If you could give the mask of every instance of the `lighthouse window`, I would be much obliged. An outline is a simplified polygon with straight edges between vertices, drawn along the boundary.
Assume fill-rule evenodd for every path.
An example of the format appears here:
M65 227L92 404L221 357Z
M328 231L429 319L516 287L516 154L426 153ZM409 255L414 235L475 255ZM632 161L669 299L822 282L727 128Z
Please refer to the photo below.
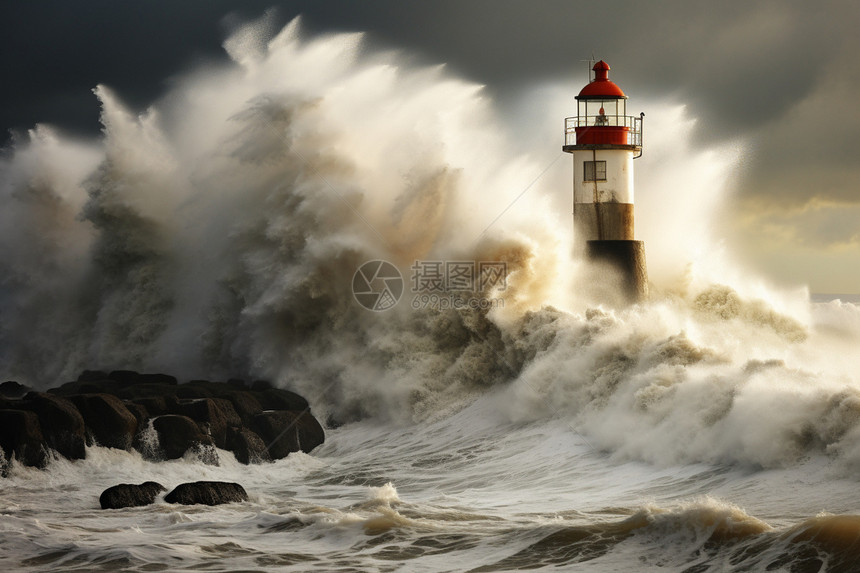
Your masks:
M606 161L584 161L584 181L606 181Z

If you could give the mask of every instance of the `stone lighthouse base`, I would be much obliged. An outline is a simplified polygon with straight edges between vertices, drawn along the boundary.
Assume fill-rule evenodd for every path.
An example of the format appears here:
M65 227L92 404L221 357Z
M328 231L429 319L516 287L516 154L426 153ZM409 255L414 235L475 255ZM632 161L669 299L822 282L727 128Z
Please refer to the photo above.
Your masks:
M648 281L645 255L644 242L636 240L588 240L586 244L586 254L589 261L608 265L614 268L619 275L620 279L621 294L631 302L646 300L648 296Z

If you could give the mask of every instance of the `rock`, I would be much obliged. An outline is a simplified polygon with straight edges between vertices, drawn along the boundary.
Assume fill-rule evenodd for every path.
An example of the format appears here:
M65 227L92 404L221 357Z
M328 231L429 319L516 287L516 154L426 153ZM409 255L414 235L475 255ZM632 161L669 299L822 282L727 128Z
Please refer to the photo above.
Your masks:
M263 410L262 406L252 393L245 391L238 391L225 394L224 398L230 401L235 411L245 426L251 426L253 418Z
M254 380L250 385L250 389L254 391L262 391L272 389L273 385L269 381L263 380Z
M108 376L108 378L114 381L121 386L128 386L137 382L140 376L137 372L129 370L114 370Z
M167 401L164 396L149 396L151 397L133 398L132 403L138 404L144 407L151 417L155 417L170 413Z
M153 374L140 374L136 380L136 384L148 384L172 386L176 386L178 382L177 378L171 375L159 373Z
M182 393L177 396L188 398L196 398L219 397L235 389L224 382L213 382L206 380L192 380L177 387L177 391Z
M178 386L176 390L176 394L177 398L190 399L206 398L211 397L214 395L210 388L208 387L208 383L204 384L199 382L189 382L189 383Z
M44 438L41 431L38 416L32 411L6 409L0 411L0 447L8 460L14 457L25 466L44 468L47 464L49 457L48 452L44 445Z
M197 423L187 416L169 414L153 419L153 427L158 435L160 447L167 459L176 459L182 457L188 450L193 448L197 445L209 446L213 445L212 438L202 432Z
M181 484L164 497L165 502L189 505L198 504L215 505L249 500L247 493L241 485L233 482L199 481L198 482L186 483Z
M241 426L242 422L229 400L217 398L205 398L195 400L179 402L177 413L187 416L200 424L202 429L206 429L211 436L216 446L226 450L226 435L228 427Z
M77 408L71 401L65 398L41 392L29 392L21 406L35 413L38 417L41 429L46 445L68 459L86 459L86 428L84 420Z
M157 482L149 481L139 484L119 484L106 489L100 496L99 500L102 509L117 509L121 508L143 506L152 504L159 493L167 489Z
M129 370L84 370L76 380L44 392L32 392L20 397L28 389L12 380L0 385L0 402L5 428L0 445L0 475L14 456L28 465L43 466L51 456L51 449L72 460L86 457L86 445L96 442L103 446L124 449L136 448L148 459L172 459L194 454L206 463L219 464L217 447L233 451L239 461L246 464L281 458L295 451L309 452L324 441L324 430L310 413L307 401L296 393L275 388L268 381L256 380L249 385L239 378L220 383L198 379L183 385L169 374L143 374Z
M318 421L307 412L281 411L265 411L257 415L254 419L253 429L266 442L271 459L280 459L295 451L309 452L324 442L324 432Z
M217 397L219 398L212 398L211 401L217 410L218 409L229 427L242 426L242 420L236 411L231 401L225 398Z
M300 446L302 452L309 453L317 447L321 445L325 442L325 433L323 428L317 419L308 411L304 411L297 414Z
M49 389L47 392L51 394L67 397L83 394L115 394L121 388L115 381L107 379L95 380L68 382L56 388Z
M300 450L297 428L294 423L296 418L292 413L285 411L265 411L255 416L252 428L263 440L272 459L281 459L292 453Z
M29 391L29 388L15 381L7 381L0 384L0 396L11 398L17 398L21 397Z
M82 416L86 425L88 433L102 446L128 450L131 446L133 438L138 429L138 422L136 418L126 407L120 399L113 395L102 393L96 394L84 394L71 397L72 402L76 405Z
M306 399L295 393L287 390L279 389L269 389L258 392L253 392L254 397L258 400L264 410L280 410L301 411L309 409L309 405Z
M116 395L125 399L136 401L139 398L158 397L167 398L171 398L175 396L179 387L167 384L136 383L116 390Z
M146 427L147 420L151 417L146 407L140 404L128 401L123 402L126 407L135 417L137 421L137 428L135 433L138 433Z
M85 370L78 376L77 381L82 382L86 382L106 380L110 377L107 372L99 370Z
M233 452L237 460L243 464L260 463L272 460L264 442L258 435L248 428L229 428L227 435L227 449Z

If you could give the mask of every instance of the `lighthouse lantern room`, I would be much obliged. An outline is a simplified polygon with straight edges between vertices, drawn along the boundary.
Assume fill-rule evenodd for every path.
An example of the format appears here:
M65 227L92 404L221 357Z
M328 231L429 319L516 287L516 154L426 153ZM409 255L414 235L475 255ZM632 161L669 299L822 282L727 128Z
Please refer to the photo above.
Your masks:
M633 160L642 155L642 125L644 114L637 116L627 116L627 97L617 84L608 78L610 66L602 60L593 65L594 77L577 95L577 115L565 119L565 139L563 150L572 154L574 159L573 210L577 252L586 254L589 260L612 264L621 274L624 288L633 300L647 296L647 274L645 269L644 244L634 239L634 179Z

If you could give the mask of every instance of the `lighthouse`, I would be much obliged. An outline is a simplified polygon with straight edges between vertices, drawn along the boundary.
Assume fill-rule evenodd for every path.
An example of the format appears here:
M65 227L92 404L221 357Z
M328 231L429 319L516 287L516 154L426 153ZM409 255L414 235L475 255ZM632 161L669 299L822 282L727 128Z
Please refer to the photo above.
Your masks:
M613 269L620 281L621 291L627 300L641 300L647 297L647 273L645 263L644 243L634 239L634 177L633 160L642 155L642 125L644 113L637 116L627 116L627 97L617 84L609 79L609 65L602 60L593 65L594 78L577 94L577 116L565 118L565 139L563 151L573 154L573 214L576 252L598 268Z

